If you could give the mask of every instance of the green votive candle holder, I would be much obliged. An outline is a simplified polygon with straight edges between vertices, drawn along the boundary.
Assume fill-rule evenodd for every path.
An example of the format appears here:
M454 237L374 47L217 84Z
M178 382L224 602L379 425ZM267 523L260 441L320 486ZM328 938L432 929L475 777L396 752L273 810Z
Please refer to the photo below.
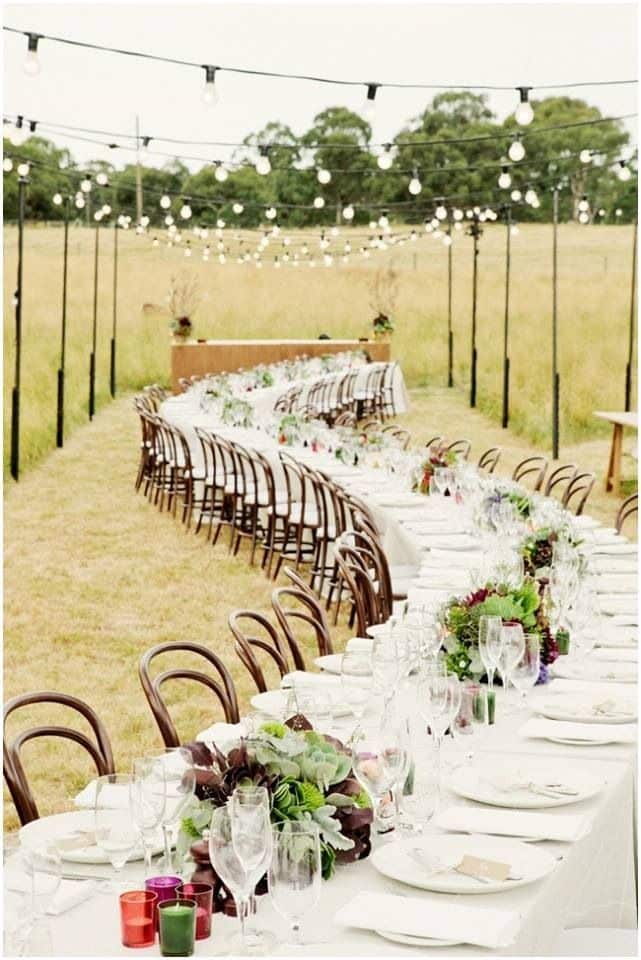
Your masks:
M487 710L488 724L492 726L495 722L495 709L496 701L495 692L492 690L488 690L486 695L487 703Z
M158 904L160 951L162 956L191 956L194 952L194 947L196 923L196 902L191 899L171 899Z
M558 651L560 655L568 655L570 646L570 635L568 631L561 629L556 633L556 640Z
M474 721L478 723L484 724L486 717L486 699L485 692L479 688L479 690L474 692L473 709L473 713Z

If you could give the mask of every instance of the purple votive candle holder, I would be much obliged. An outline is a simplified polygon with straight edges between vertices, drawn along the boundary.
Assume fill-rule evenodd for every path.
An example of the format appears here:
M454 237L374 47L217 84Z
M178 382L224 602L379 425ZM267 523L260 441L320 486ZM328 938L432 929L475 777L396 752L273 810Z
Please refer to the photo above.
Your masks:
M166 900L172 900L176 899L176 888L183 882L181 878L177 876L157 876L145 880L145 889L156 894L157 898L155 908L155 929L158 930L158 925L159 921L158 914L158 904Z

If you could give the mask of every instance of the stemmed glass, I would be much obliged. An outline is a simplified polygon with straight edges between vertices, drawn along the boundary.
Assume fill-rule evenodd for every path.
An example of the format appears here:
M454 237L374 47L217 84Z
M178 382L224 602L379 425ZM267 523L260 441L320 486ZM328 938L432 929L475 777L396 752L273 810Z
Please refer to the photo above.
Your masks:
M173 828L178 824L181 817L195 791L196 783L196 772L190 751L183 747L167 748L165 754L154 758L162 767L164 771L166 798L163 816L161 822L164 848L163 867L167 874L171 874L174 869L172 851Z
M501 676L506 695L509 687L512 671L515 666L523 656L525 647L523 627L519 624L503 624L501 631L501 651L497 665ZM510 713L510 709L506 709L505 713Z
M61 861L60 852L55 843L34 844L21 842L15 863L9 865L5 863L5 889L4 942L6 955L31 956L44 956L52 954L51 929L46 917L46 912L57 892L61 882ZM27 875L30 889L14 904L7 890L7 875L15 869Z
M321 893L321 861L320 838L318 828L313 821L286 821L273 828L273 854L268 876L269 891L275 908L290 924L292 945L304 946L301 934L301 920L315 908L319 901Z
M436 791L436 806L440 804L441 782L441 775L440 766L442 741L446 731L454 721L460 707L461 699L461 692L460 685L456 677L448 675L444 669L438 666L426 672L421 681L419 695L419 709L424 720L428 724L434 744Z
M538 634L525 634L524 639L524 647L523 654L514 665L510 675L511 681L519 692L523 704L528 692L537 682L540 670L540 642Z
M499 661L502 639L501 635L502 621L501 617L484 615L479 618L479 629L478 642L479 654L487 675L489 690L493 689L495 672Z
M145 872L147 876L151 873L151 864L154 840L157 830L161 823L164 815L166 799L165 766L156 758L145 757L133 760L133 775L129 785L129 799L132 818L140 834L143 849Z
M247 914L248 923L245 932L249 947L254 951L259 949L263 952L275 946L275 940L271 934L254 929L250 920L255 908L255 886L267 870L272 854L272 839L270 821L270 801L267 789L261 786L238 786L229 801L232 831L232 842L237 855L247 874L254 879L249 898Z
M379 830L389 829L380 820L379 807L402 777L407 774L408 760L407 726L394 720L388 714L370 723L363 723L357 727L351 739L352 767L355 776L371 798L375 814L375 819Z
M371 655L360 651L347 651L342 655L341 668L341 674L342 688L345 701L358 722L362 717L370 700L374 683Z
M115 874L111 887L114 892L118 890L118 880L125 864L138 844L138 831L132 819L132 814L129 807L124 809L114 808L112 804L113 790L120 790L123 796L127 797L133 779L130 774L109 774L98 777L96 781L96 792L94 806L94 824L97 844L108 857Z

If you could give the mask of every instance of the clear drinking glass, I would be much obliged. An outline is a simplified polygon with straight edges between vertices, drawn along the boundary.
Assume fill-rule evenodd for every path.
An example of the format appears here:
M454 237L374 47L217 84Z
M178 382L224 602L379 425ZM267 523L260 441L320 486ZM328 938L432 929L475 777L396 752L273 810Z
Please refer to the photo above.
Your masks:
M436 789L436 804L440 803L441 781L440 767L441 763L441 749L442 741L446 731L453 723L460 706L461 698L460 685L456 677L448 675L440 666L429 671L421 678L419 694L419 709L423 718L428 725L434 744L434 758Z
M498 667L506 695L509 687L512 671L514 667L522 657L524 652L524 632L521 624L503 624L501 631L501 651L498 663ZM506 708L505 713L512 712Z
M394 719L387 713L381 718L373 718L371 722L362 722L355 730L351 740L352 761L353 773L371 798L376 818L378 820L379 806L407 771L408 759L407 731L402 723ZM378 822L379 829L388 829L388 825Z
M511 681L519 692L523 704L529 691L536 684L540 670L540 643L539 636L535 634L525 634L524 639L524 649L522 655L512 668L510 675Z
M359 651L347 651L342 655L341 668L341 674L342 688L345 702L358 721L361 719L371 698L374 682L371 653L366 653Z
M479 626L478 645L480 657L487 674L489 690L493 689L495 671L500 657L502 639L501 635L502 621L501 617L484 615L479 618Z
M30 909L34 924L40 918L44 917L60 886L62 877L62 867L60 853L54 843L44 843L33 846L27 843L21 846L20 851L22 866L29 879L30 889Z
M195 792L196 782L196 772L190 751L182 747L167 748L164 755L153 758L163 767L164 773L166 797L164 812L161 823L164 848L163 868L168 875L174 871L172 848L174 830L178 825L184 811Z
M317 905L320 898L322 881L320 839L318 828L312 821L287 821L273 828L273 854L268 876L269 891L275 908L290 925L292 945L305 946L301 934L301 922Z
M133 773L129 788L129 798L131 815L140 835L143 848L145 871L146 876L150 875L154 840L164 815L166 799L165 766L156 758L143 757L133 760Z
M131 774L110 774L96 778L96 793L94 805L94 821L97 846L107 855L115 873L112 889L116 890L118 886L118 879L125 864L138 844L139 832L133 820L130 807L117 809L113 807L114 790L119 790L127 798L133 778Z
M275 938L265 931L259 931L251 921L256 908L255 887L266 872L272 856L272 838L270 818L270 799L266 787L257 786L237 786L229 802L232 832L232 843L251 883L245 928L246 945L253 952L266 952L275 946Z

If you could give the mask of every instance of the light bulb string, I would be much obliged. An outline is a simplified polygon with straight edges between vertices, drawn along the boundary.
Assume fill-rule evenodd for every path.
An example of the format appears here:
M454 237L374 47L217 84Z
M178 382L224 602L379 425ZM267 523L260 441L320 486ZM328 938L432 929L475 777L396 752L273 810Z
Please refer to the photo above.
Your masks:
M137 144L148 138L150 142L170 143L191 146L219 147L252 150L259 150L262 146L269 149L312 150L354 150L364 153L389 148L400 150L408 147L415 148L426 148L458 144L521 140L548 133L593 126L605 123L616 123L637 118L637 112L611 117L602 117L566 123L529 128L525 130L521 128L494 134L484 134L467 137L444 138L429 140L396 141L363 145L352 143L343 144L318 142L304 145L280 142L276 141L264 144L250 144L242 142L185 140L171 137L151 135L139 135L98 130L90 128L55 123L45 120L26 119L23 114L4 114L3 122L14 123L20 116L23 123L30 124L34 123L42 129L52 132L70 131L76 133L129 140ZM209 162L206 158L187 158ZM176 154L164 154L172 157Z
M196 61L116 47L47 34L37 31L38 39L74 47L174 65L202 69L212 65L217 71L250 76L302 81L347 87L363 87L367 92L372 87L397 89L454 90L519 91L523 85L519 84L502 85L498 84L447 84L404 81L392 81L352 80L343 78L278 71L269 71L217 64L208 64ZM636 84L636 79L616 80L584 80L575 82L551 83L527 86L528 91L564 89L575 87L599 87ZM37 32L4 25L3 31L28 37Z

